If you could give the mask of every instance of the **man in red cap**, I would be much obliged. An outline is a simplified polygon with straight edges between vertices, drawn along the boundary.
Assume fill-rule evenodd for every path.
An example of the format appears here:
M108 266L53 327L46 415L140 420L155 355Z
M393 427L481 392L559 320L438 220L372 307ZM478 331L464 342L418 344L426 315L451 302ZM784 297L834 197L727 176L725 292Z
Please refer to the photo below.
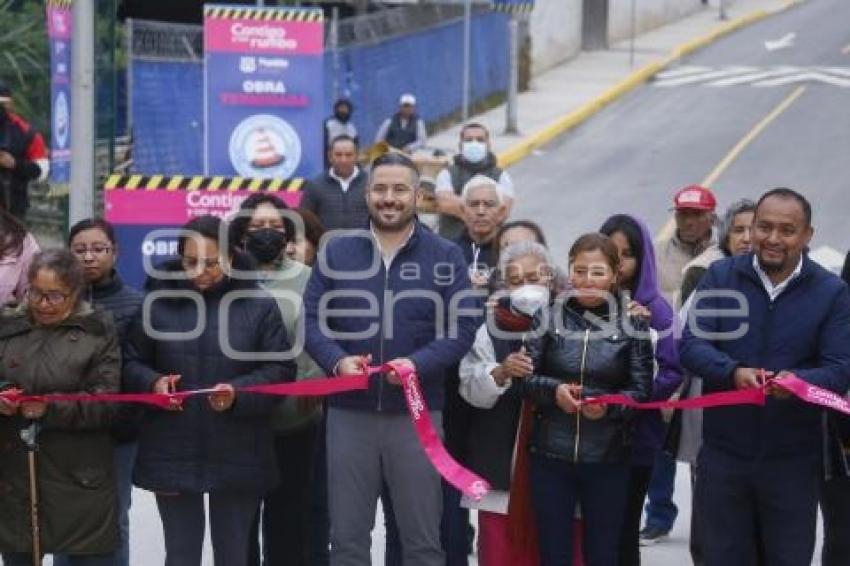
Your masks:
M672 234L654 242L660 285L665 298L677 309L681 306L680 295L686 265L713 244L713 227L716 222L716 198L709 189L696 185L690 185L679 190L674 197L675 229ZM645 528L641 532L641 544L646 545L655 543L665 539L672 528L679 510L672 499L674 491L676 464L672 456L661 451L657 456L649 486Z
M696 185L690 185L679 190L674 197L675 222L676 228L672 235L655 243L661 287L666 299L675 307L680 306L679 295L683 277L683 269L687 263L702 253L712 243L713 227L716 222L715 208L717 203L714 195L709 189Z

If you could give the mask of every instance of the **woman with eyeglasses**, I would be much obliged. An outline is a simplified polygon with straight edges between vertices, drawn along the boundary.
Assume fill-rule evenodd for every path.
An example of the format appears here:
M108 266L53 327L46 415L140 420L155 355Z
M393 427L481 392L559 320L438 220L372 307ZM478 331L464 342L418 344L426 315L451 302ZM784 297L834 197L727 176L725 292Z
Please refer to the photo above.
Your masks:
M606 394L623 394L639 402L647 401L652 393L653 351L646 320L629 314L620 291L618 249L607 236L592 232L577 239L569 251L569 291L558 299L542 319L537 336L527 340L528 355L533 362L533 374L519 381L522 394L536 405L529 448L531 497L536 520L542 566L572 566L576 549L570 530L577 504L581 505L584 524L583 546L586 562L593 566L619 566L619 543L626 508L631 457L632 410L620 406L588 403L587 399Z
M100 403L30 401L17 404L0 398L0 551L6 566L32 566L33 535L27 449L21 439L21 430L37 425L36 477L41 552L65 554L69 564L76 566L111 566L119 542L115 482L113 476L113 442L109 430L115 407ZM75 393L117 393L120 384L121 354L118 338L109 314L93 310L84 299L86 283L82 266L68 250L48 250L34 256L28 271L29 288L25 302L15 309L7 309L0 317L0 381L5 389L17 389L26 394Z
M17 219L0 207L0 307L7 304L13 303L17 304L23 301L28 282L27 273L30 262L39 249L35 239Z
M141 293L123 282L115 268L118 254L117 243L113 226L103 219L85 219L71 227L68 239L69 250L82 265L86 283L85 298L94 308L108 312L112 316L121 346L126 343L129 324L139 312L142 300ZM137 448L136 437L137 407L125 405L119 407L119 413L113 424L112 431L115 442L114 463L118 494L118 509L121 544L115 556L114 566L129 566L129 513L132 491L132 472ZM67 556L54 556L54 566L65 566L69 564Z
M130 332L124 376L125 385L132 391L162 393L184 390L206 390L167 410L146 410L140 428L134 483L154 493L162 522L166 551L166 566L201 565L206 516L204 498L208 496L212 546L216 566L242 566L246 565L249 533L262 496L277 483L273 437L268 421L277 401L273 397L238 391L240 387L286 381L295 377L295 365L281 355L290 350L279 307L252 276L257 265L230 242L222 219L204 215L185 224L178 245L178 258L162 265L148 282L145 315L135 320Z

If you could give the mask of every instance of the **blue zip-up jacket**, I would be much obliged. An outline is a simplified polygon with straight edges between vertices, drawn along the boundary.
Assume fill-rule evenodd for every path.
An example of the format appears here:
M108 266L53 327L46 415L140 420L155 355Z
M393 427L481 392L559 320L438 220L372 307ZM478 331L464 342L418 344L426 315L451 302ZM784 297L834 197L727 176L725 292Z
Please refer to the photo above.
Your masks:
M808 383L843 394L850 384L850 297L846 284L805 256L801 274L772 303L752 264L753 254L719 260L711 266L696 291L737 291L746 299L747 314L742 313L742 303L731 297L704 297L693 305L692 314L696 315L696 326L686 325L680 351L681 362L686 369L704 378L704 393L734 389L734 372L737 367L763 368L775 372L789 370ZM706 446L740 458L761 458L817 456L821 448L820 409L795 399L781 400L769 397L766 406L734 406L705 410L703 435ZM730 339L709 338L704 333L732 333L736 331L743 335ZM708 309L723 310L723 314L698 314Z
M330 376L340 360L346 356L371 354L373 366L398 358L409 357L415 365L429 410L441 410L443 406L445 370L458 363L470 348L480 321L480 307L470 286L467 265L457 245L436 235L417 221L411 238L397 253L387 270L374 240L364 230L364 236L339 236L329 241L321 253L305 292L306 347L308 352ZM403 413L406 409L401 387L390 384L382 374L372 379L368 390L330 396L331 406Z

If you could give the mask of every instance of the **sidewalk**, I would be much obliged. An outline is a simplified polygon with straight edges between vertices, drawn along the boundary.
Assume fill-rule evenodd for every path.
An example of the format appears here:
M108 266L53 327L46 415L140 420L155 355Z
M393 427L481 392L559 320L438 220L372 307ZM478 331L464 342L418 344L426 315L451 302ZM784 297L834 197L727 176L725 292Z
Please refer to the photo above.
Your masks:
M728 0L727 21L719 21L717 6L708 6L688 17L636 37L634 65L630 67L630 41L619 42L606 51L581 52L578 56L543 74L532 79L531 89L518 96L518 121L520 135L504 134L506 110L505 104L469 119L486 125L491 132L492 148L504 166L509 166L528 155L531 151L584 121L600 109L641 84L677 57L694 51L730 31L756 21L795 4L786 0ZM452 153L457 152L461 123L431 136L428 145Z

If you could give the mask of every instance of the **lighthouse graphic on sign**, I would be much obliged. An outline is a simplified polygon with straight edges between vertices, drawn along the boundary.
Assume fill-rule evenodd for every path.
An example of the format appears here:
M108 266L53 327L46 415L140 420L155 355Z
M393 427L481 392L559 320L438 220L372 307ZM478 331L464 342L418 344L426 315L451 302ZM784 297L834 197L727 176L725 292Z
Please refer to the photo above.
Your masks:
M250 164L257 169L263 169L276 166L280 164L285 160L285 156L278 152L271 138L268 133L263 127L256 131L253 146L253 157Z
M289 178L296 170L301 160L302 154L301 142L293 127L284 120L275 116L265 114L252 116L239 123L231 136L229 150L232 165L239 175L245 177L272 178Z

